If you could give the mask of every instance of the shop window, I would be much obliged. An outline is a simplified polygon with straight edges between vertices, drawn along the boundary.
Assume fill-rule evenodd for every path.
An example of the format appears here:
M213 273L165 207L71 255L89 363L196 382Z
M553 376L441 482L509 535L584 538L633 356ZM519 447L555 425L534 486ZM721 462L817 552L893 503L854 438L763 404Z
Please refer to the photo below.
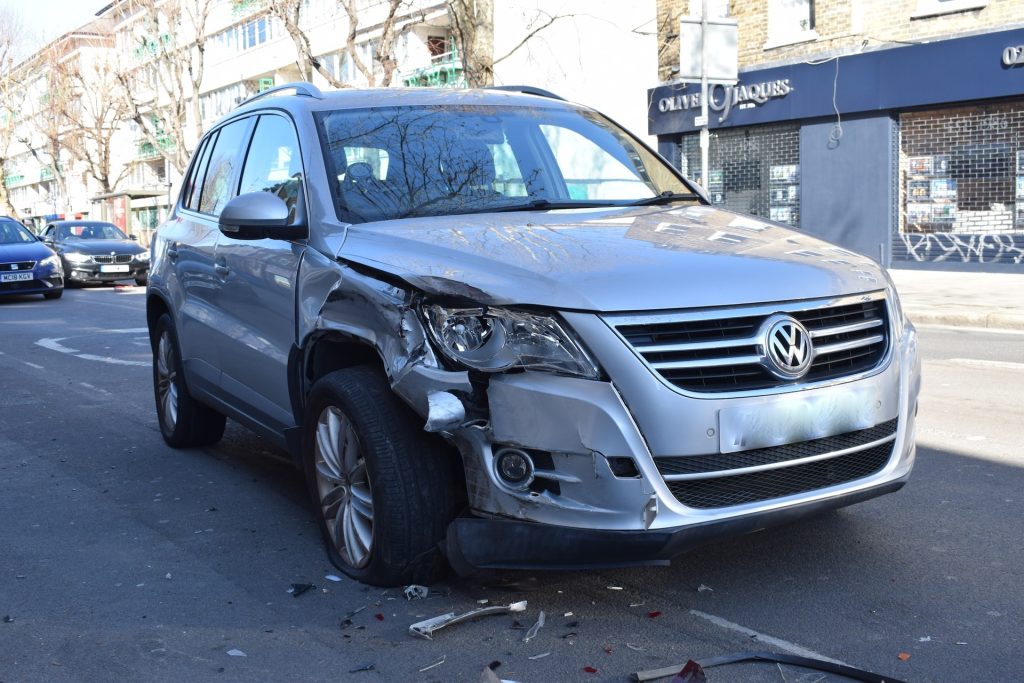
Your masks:
M1024 232L1024 148L1018 132L1024 128L1024 104L1001 104L909 113L901 115L901 187L903 196L900 226L902 233L965 235L1018 234Z
M813 40L818 37L815 31L815 23L814 0L769 0L768 7L768 38L765 49Z
M724 129L713 132L709 154L708 192L713 204L729 209L799 227L800 223L800 193L799 132L797 126L761 126L747 129ZM695 134L683 137L681 147L681 170L692 179L701 177L699 137Z

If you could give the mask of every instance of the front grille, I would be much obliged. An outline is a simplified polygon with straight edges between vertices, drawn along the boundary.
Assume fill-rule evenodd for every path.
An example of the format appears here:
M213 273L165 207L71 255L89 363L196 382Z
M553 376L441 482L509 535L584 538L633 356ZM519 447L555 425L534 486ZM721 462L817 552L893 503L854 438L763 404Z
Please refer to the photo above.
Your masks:
M120 264L129 263L132 259L132 255L122 254L115 255L94 255L93 258L97 264L111 264L115 263Z
M679 389L697 393L716 393L766 390L789 385L826 381L865 372L878 366L886 356L889 345L889 325L884 291L836 300L797 302L655 314L614 314L605 317L626 342L636 350L654 372ZM806 375L798 380L782 379L771 373L763 362L764 326L769 317L783 312L800 321L810 333L814 347L813 361Z
M828 437L779 446L736 452L697 456L656 457L655 462L660 473L664 476L712 473L724 473L732 470L778 463L818 456L864 446L896 435L898 420L893 420L870 428Z
M26 261L22 262L0 263L0 272L11 272L18 271L16 272L30 271L35 267L36 263L35 261Z
M832 458L782 468L724 477L667 482L669 489L681 504L694 508L719 508L762 501L811 491L853 481L874 474L883 468L890 459L894 442L890 441L867 449Z

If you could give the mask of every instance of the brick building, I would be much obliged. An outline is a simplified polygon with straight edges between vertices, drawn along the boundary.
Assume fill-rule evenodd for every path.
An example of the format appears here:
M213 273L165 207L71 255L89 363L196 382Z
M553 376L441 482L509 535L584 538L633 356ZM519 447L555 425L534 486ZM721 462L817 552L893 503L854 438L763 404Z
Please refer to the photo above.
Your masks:
M711 142L707 189L713 201L725 207L791 224L892 265L907 261L1009 263L1024 265L1024 0L708 0L709 14L737 21L740 75L736 86L715 85L709 95ZM658 0L659 86L648 93L649 132L658 137L660 152L693 178L701 176L699 143L694 118L700 111L699 85L677 82L680 16L700 14L701 0Z

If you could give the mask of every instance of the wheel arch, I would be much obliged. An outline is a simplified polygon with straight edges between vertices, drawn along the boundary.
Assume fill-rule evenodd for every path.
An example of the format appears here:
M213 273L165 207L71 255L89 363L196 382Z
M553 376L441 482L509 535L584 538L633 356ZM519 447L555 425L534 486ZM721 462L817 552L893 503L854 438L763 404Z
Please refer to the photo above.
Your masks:
M171 312L171 308L165 299L158 293L152 292L148 294L146 301L146 313L147 325L150 332L150 336L151 344L155 344L152 334L157 322L162 315L167 314L173 316Z

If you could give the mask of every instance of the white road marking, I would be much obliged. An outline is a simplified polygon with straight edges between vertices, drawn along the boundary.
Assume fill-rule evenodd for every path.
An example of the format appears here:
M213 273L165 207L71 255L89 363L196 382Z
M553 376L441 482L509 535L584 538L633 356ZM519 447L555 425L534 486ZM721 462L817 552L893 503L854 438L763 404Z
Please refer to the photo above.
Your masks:
M134 366L148 367L152 364L149 362L119 359L110 357L81 353L76 349L69 348L61 344L66 338L44 338L34 342L40 346L55 351L75 356L82 359L103 362L108 364Z
M104 333L118 333L137 334L148 333L148 327L143 327L141 328L136 328L114 329L104 330Z
M948 362L959 365L989 369L1024 371L1024 363L1005 361L999 361L978 359L962 358L951 358Z
M750 638L755 638L759 642L767 644L795 655L822 660L845 666L851 666L839 660L831 658L799 645L765 634L756 631L713 615L697 610L691 609L689 613L723 628L740 633Z
M111 392L88 383L84 382L80 382L79 384L84 387L93 391L106 395L112 395Z

